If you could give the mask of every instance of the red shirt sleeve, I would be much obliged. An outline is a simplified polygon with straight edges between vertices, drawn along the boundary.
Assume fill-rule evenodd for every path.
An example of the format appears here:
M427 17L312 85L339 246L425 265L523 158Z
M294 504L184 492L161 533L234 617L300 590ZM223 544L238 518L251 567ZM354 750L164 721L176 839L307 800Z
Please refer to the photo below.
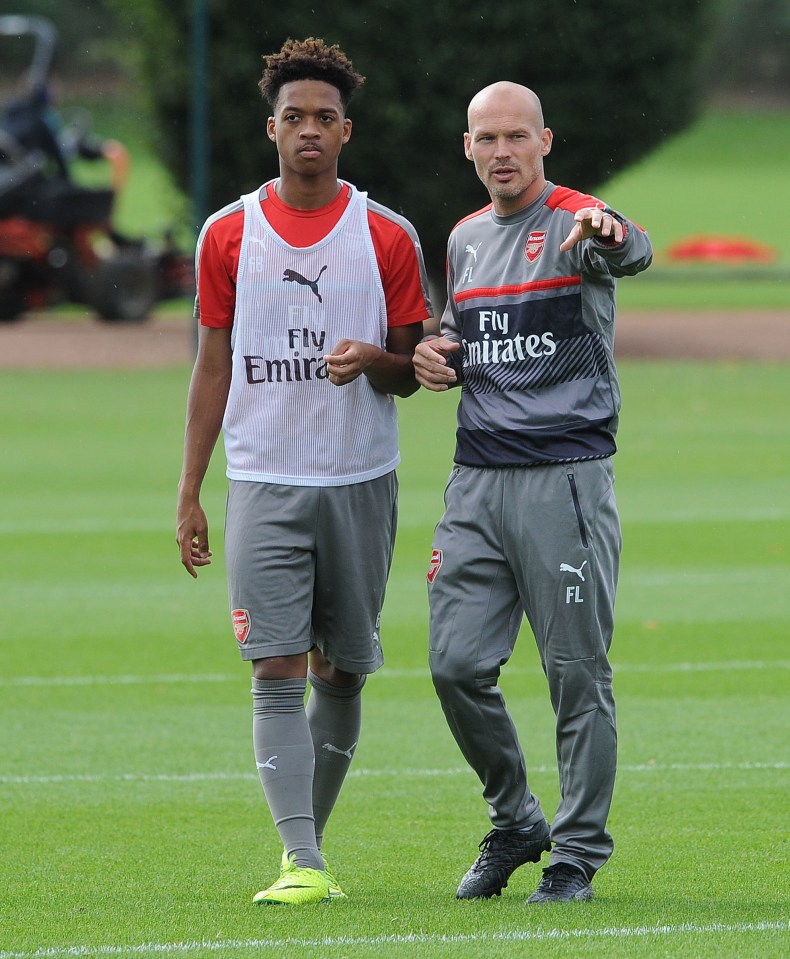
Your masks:
M244 218L243 208L219 218L209 225L204 235L199 254L198 267L198 300L200 321L201 325L218 328L232 328L235 312L236 284Z
M388 326L401 326L424 321L432 316L427 287L427 279L421 253L415 245L415 241L403 226L369 208L368 220L385 295Z

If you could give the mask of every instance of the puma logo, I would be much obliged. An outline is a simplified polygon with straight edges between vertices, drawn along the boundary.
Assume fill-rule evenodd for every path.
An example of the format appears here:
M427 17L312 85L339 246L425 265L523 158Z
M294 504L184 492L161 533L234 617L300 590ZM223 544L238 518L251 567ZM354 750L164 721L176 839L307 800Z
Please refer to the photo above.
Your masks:
M327 266L323 266L314 280L310 280L293 270L287 269L284 271L283 282L295 282L298 284L308 286L316 296L319 302L322 303L322 297L318 291L318 282L323 272L327 270Z
M357 744L356 742L347 750L342 750L329 743L324 743L322 749L344 756L350 760L352 760L353 752Z
M274 770L278 768L274 765L273 761L279 757L276 755L274 755L262 763L256 761L256 765L258 769L262 769L267 768Z
M473 247L469 244L466 245L465 250L466 253L472 253L475 263L477 258L477 252L482 244L482 241L478 243L476 247Z
M560 564L560 572L570 572L574 573L579 576L582 582L586 581L582 572L585 565L587 565L586 559L578 569L568 564L564 563Z

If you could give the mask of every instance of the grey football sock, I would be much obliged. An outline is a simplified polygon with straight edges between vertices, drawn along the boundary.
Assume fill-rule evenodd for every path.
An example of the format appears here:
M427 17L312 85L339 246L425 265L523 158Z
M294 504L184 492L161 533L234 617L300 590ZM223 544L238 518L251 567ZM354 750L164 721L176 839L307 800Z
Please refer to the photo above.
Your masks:
M314 751L304 705L306 679L262 680L252 678L253 711L253 740L256 762L267 802L275 824L286 851L298 865L321 869L325 866L316 841L312 801L314 766Z
M366 680L364 675L354 687L337 687L326 682L309 670L308 677L312 688L307 704L306 713L314 746L315 764L312 799L317 845L321 848L324 829L337 799L352 759L359 737L361 725L361 692Z

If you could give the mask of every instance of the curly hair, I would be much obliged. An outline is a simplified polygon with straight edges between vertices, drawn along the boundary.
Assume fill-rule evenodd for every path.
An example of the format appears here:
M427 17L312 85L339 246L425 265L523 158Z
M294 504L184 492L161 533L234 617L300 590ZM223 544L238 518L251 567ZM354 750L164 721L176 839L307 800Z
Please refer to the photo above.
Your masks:
M328 46L323 39L310 37L302 41L287 39L279 52L264 57L266 65L259 86L260 91L271 107L274 108L282 86L287 83L306 79L323 81L337 88L345 110L354 92L365 82L365 77L355 71L351 62L337 44Z

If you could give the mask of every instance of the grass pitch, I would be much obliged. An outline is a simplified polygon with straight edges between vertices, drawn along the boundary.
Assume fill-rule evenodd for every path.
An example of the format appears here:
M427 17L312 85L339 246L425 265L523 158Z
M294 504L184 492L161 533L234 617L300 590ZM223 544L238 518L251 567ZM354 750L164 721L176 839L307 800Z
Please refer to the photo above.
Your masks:
M500 900L459 904L453 893L488 826L480 789L449 736L427 674L425 569L451 458L455 396L420 394L402 403L401 525L383 623L387 665L366 687L363 733L353 769L327 833L326 853L350 899L327 907L261 910L249 901L276 874L280 851L256 776L251 748L248 667L239 663L228 619L221 542L224 490L221 454L216 457L205 490L216 560L195 583L181 570L174 541L173 518L188 371L2 374L0 501L3 573L0 583L0 843L0 959L80 956L345 957L648 957L773 957L790 953L788 914L788 698L790 615L790 431L787 424L788 365L631 363L621 363L624 404L616 478L626 541L613 656L621 741L619 777L611 819L616 855L595 880L596 901L567 907L525 907L540 874L536 865L518 870ZM532 638L526 629L501 684L522 734L533 786L550 816L557 800L552 717Z

